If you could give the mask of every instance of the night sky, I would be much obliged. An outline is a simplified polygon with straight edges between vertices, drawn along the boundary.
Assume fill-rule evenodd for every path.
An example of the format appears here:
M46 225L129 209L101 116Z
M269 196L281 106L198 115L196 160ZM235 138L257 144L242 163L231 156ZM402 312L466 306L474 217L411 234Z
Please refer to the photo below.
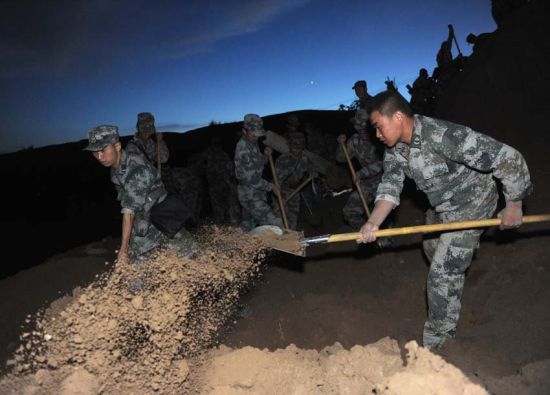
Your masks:
M447 35L447 24L453 23L461 51L467 56L472 50L465 41L466 34L494 31L496 27L490 13L490 0L430 0L419 2L407 0L368 0L360 1L308 0L143 1L139 0L42 1L24 0L0 1L0 107L1 125L0 152L80 140L86 137L90 127L105 123L118 125L123 135L134 133L137 112L150 111L155 115L158 130L184 131L215 122L239 121L245 113L253 112L264 115L303 109L337 109L340 104L350 104L355 98L352 86L356 79L366 79L371 95L383 90L386 77L395 80L401 93L407 94L405 86L416 78L419 68L434 69L436 52Z

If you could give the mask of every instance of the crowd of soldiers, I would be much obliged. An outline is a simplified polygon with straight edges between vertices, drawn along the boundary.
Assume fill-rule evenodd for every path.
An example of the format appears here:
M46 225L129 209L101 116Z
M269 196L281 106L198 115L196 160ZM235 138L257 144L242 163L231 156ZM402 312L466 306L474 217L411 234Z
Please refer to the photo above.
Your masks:
M358 98L358 107L352 120L355 133L349 138L344 134L329 140L310 124L302 125L295 113L287 117L287 130L281 138L285 144L268 143L270 131L265 130L262 118L256 114L245 114L233 159L221 147L219 137L215 137L207 149L193 157L188 168L167 168L169 151L160 133L156 132L153 114L138 113L135 136L123 150L116 125L102 125L90 130L88 149L103 166L111 167L111 179L116 188L122 209L122 234L118 261L137 260L156 247L165 244L173 245L180 255L191 258L200 252L183 220L175 233L168 235L154 224L154 211L172 196L178 196L187 208L185 217L197 221L200 216L202 178L206 178L214 221L240 227L246 231L265 225L296 230L300 225L300 207L306 203L302 188L314 188L325 176L316 162L315 155L347 164L355 189L350 195L342 211L343 217L352 230L361 231L360 243L376 241L376 232L383 224L387 226L393 210L399 205L404 180L407 176L426 194L432 207L426 214L426 223L488 218L496 212L498 193L493 176L502 183L506 206L499 214L502 220L501 228L515 228L522 224L522 201L532 190L527 164L518 151L472 129L416 113L419 98L408 102L392 87L372 97L368 92L366 81L360 80L352 86ZM479 244L480 229L444 233L423 243L424 252L431 264L427 285L428 313L423 336L424 347L438 348L456 332L465 273ZM449 25L449 38L441 47L438 79L444 81L453 32ZM423 68L412 88L417 95L429 82L427 71ZM354 169L353 158L359 165L359 170ZM270 169L270 176L264 177L266 169Z

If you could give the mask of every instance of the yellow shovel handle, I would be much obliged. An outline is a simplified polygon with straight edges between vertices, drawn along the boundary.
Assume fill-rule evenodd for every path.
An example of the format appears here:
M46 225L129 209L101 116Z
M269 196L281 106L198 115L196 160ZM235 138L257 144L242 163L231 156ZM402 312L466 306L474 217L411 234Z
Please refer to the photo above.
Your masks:
M485 227L500 225L502 219L498 218L490 219L464 221L447 223L424 225L385 229L379 230L375 232L376 237L385 237L421 233L427 233ZM334 242L356 240L360 239L362 233L358 232L354 232L352 233L334 234L329 236L327 242ZM550 214L545 214L543 215L531 215L523 217L523 223L533 223L550 221Z

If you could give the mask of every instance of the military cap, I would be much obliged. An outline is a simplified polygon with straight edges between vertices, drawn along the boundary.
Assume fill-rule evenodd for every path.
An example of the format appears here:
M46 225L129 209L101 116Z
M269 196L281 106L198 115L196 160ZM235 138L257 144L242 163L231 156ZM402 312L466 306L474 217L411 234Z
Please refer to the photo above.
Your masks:
M355 82L352 88L353 89L354 89L359 86L361 86L365 88L366 90L367 85L365 80L359 80Z
M292 148L304 149L306 144L305 134L298 132L296 133L290 133L289 136L289 147Z
M88 139L90 143L83 150L95 152L101 151L110 144L113 144L119 141L119 135L117 126L109 125L100 125L90 130Z
M156 132L155 125L154 126L155 119L153 115L149 112L142 112L137 114L137 122L136 127L138 131L143 132L147 132L154 133Z
M260 117L256 114L247 114L244 118L243 127L248 130L253 132L257 137L260 137L265 136L265 132L263 128L263 121L261 117Z

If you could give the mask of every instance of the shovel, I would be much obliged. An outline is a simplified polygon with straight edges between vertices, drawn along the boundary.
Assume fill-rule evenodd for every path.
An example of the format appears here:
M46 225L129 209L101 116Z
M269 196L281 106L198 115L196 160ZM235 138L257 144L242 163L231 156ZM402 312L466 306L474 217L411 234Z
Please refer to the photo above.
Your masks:
M262 238L267 246L281 251L300 256L305 256L305 250L307 246L337 242L357 240L361 239L361 233L357 232L338 234L330 234L306 238L300 238L301 232L293 232L283 231L276 227L269 227L279 229L276 235L271 236L264 239L262 234ZM399 228L382 229L375 232L376 238L421 233L428 233L469 229L501 225L501 218L489 219L445 223L403 227ZM550 221L550 214L532 215L523 217L523 223L533 223Z

